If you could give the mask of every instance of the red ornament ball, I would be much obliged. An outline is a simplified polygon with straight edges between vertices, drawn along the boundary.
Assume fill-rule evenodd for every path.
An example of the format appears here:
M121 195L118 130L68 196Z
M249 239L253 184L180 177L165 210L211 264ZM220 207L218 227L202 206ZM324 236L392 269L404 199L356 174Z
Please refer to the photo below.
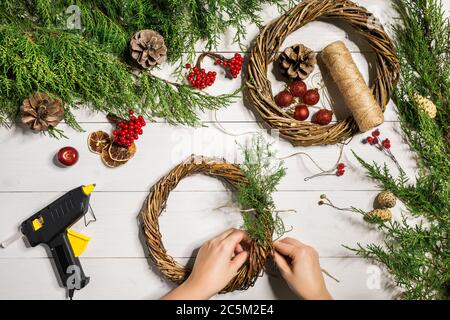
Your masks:
M297 105L294 112L294 115L293 115L296 120L302 121L306 120L309 116L309 111L307 106L305 105Z
M319 102L320 98L320 97L319 93L317 89L309 89L311 90L307 90L303 97L303 101L308 105L315 105Z
M332 111L325 109L320 109L314 116L313 122L320 125L327 125L331 122L333 113Z
M78 152L75 148L68 146L61 148L58 152L57 157L59 162L64 165L67 166L71 166L78 162L79 156Z
M283 90L275 97L275 101L278 106L282 107L286 107L290 105L293 101L294 98L292 94L287 90Z
M303 97L307 91L307 87L305 83L301 80L295 80L289 84L289 90L291 94L295 97Z

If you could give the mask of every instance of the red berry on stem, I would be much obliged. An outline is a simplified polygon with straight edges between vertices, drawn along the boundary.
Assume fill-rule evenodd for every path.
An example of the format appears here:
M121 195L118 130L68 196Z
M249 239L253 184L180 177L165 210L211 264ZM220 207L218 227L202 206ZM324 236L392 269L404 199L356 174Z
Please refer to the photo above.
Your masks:
M331 122L333 113L332 111L325 109L321 109L317 112L316 112L313 118L313 122L320 125L327 125Z
M379 138L374 137L372 141L373 144L377 144L379 140L377 139Z
M340 170L344 170L345 166L343 163L339 163L337 166L337 169Z
M290 105L293 101L293 95L287 90L283 90L275 97L275 101L278 106L282 107L286 107Z
M338 170L336 173L337 177L338 175L339 177L344 175L345 171L346 170L341 169L343 170Z
M305 83L301 80L295 80L289 84L289 90L294 97L303 97L307 91L307 87Z
M370 144L373 142L373 138L371 137L367 137L366 139L367 143L371 143Z
M71 166L75 164L78 160L79 156L78 152L75 148L68 146L61 148L58 152L57 157L59 162L64 165L67 166Z
M309 116L309 111L307 106L305 105L297 105L294 112L294 115L293 115L295 119L301 121L306 120Z
M320 99L320 97L319 93L317 89L311 89L306 91L303 97L303 101L307 104L310 105L314 105L318 103Z
M190 67L191 69L191 64L188 63L184 66L189 69Z
M379 129L376 129L376 130L372 132L372 136L374 137L378 137L380 134L380 133Z

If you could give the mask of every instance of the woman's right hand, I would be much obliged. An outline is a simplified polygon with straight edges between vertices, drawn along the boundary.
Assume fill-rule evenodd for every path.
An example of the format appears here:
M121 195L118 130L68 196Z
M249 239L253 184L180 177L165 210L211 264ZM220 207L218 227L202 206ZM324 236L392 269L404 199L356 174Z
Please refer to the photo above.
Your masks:
M321 300L332 299L325 285L319 261L319 256L315 249L300 242L300 241L290 238L285 238L274 243L274 260L278 267L282 276L296 295L304 299Z

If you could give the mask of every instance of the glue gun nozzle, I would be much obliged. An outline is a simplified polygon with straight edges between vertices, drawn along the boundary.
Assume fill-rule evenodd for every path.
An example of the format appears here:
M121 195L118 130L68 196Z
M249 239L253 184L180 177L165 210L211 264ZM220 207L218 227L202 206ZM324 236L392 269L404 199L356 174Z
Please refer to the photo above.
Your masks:
M91 194L94 189L96 185L94 184L90 184L88 185L82 186L83 193L88 196L89 195Z

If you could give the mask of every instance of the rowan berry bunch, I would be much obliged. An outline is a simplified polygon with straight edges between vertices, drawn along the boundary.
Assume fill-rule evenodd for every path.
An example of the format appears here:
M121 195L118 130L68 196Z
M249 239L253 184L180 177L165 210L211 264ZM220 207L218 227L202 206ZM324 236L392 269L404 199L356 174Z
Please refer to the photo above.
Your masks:
M336 175L339 177L344 175L345 171L345 164L343 163L339 163L336 168Z
M227 73L227 76L231 78L237 78L240 73L242 69L243 62L243 58L240 54L236 53L235 53L234 57L230 59L219 58L215 60L215 65L219 65L223 66Z
M209 86L210 86L215 83L216 77L216 73L217 72L213 71L206 72L204 68L200 69L196 66L192 68L190 64L186 64L186 68L190 69L191 70L188 75L187 79L190 83L192 87L199 89L204 89Z
M383 152L393 160L399 168L400 168L398 163L395 157L391 151L391 142L388 138L382 139L380 135L381 135L380 131L381 130L377 129L372 132L370 136L364 139L362 143L367 144L374 146L378 149Z
M232 59L228 59L221 55L215 53L209 52L203 52L199 57L194 67L188 63L184 66L191 71L187 75L187 79L191 86L198 89L204 89L209 86L213 85L216 79L217 73L214 71L207 71L200 66L204 58L207 57L214 59L214 64L222 66L225 69L227 77L232 79L237 78L240 73L241 72L244 58L240 54L236 53Z
M129 120L121 119L116 123L116 128L113 132L113 141L119 145L126 147L128 147L134 143L134 141L139 139L139 137L143 132L143 127L147 124L142 116L135 116L133 110L129 110Z

